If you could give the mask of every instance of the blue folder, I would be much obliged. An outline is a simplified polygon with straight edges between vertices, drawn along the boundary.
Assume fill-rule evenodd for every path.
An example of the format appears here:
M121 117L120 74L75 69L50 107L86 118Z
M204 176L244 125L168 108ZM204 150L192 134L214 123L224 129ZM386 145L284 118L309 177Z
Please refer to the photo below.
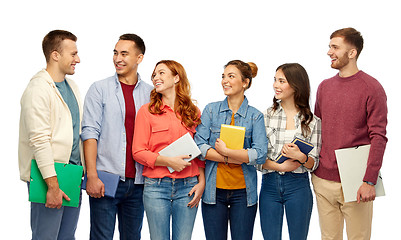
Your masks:
M299 148L301 152L307 155L314 147L314 145L306 141L296 137L291 143L292 143L296 144ZM276 158L276 162L278 163L281 163L289 159L281 154Z
M111 197L114 198L115 196L118 185L120 178L120 176L115 174L110 173L103 171L98 170L97 172L98 174L99 179L102 181L105 187L105 196ZM86 190L87 176L85 173L84 179L82 183L82 189Z

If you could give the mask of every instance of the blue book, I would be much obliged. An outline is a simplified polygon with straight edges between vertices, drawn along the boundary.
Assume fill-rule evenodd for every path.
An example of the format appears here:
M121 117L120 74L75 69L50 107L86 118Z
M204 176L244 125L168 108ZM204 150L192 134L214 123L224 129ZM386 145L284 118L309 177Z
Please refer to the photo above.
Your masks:
M299 148L301 152L307 155L314 147L314 145L306 141L296 137L291 143L292 143L296 144ZM278 163L281 163L289 159L281 154L276 158L276 162Z
M105 196L107 196L113 198L115 197L116 192L120 178L120 176L115 174L110 173L103 171L98 171L100 170L97 171L99 179L102 181L105 187ZM82 182L82 189L86 190L87 176L85 173L84 179Z

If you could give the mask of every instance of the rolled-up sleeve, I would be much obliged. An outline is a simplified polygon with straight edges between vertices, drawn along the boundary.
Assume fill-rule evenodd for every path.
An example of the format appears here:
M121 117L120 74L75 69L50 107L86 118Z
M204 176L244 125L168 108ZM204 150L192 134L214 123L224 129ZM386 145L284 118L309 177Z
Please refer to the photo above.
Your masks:
M82 125L81 139L84 141L90 139L94 139L98 140L100 133L101 125L102 121L103 111L102 99L103 99L101 91L97 88L96 83L92 84L87 93L85 98L83 114Z
M155 166L156 159L159 155L159 154L150 150L149 142L151 135L151 127L149 119L147 117L148 110L147 105L143 105L137 113L135 121L135 128L133 142L132 151L134 160L147 167L154 168Z

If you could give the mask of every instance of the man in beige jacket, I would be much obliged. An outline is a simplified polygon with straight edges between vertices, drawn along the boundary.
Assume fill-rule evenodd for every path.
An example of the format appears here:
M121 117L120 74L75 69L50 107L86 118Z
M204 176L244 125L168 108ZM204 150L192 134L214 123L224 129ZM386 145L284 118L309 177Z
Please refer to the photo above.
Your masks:
M80 208L62 206L62 199L70 199L59 187L54 165L54 161L78 165L82 165L83 160L79 135L81 129L80 124L82 109L79 92L75 83L71 79L66 79L64 75L71 75L75 73L75 65L80 62L76 45L76 36L69 32L61 30L55 30L48 33L43 39L42 46L47 64L46 68L37 73L30 81L21 98L21 107L19 141L19 159L20 177L22 181L29 182L30 178L31 159L36 159L40 171L48 187L45 204L37 203L31 203L31 217L32 239L74 239Z

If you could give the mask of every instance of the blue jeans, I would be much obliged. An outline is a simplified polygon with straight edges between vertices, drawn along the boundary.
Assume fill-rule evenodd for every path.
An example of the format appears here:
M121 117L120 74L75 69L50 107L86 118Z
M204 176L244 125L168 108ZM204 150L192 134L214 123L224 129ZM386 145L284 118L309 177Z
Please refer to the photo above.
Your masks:
M120 180L117 189L115 198L106 197L98 198L89 197L90 209L90 221L91 225L90 230L90 239L97 240L112 240L114 234L116 215L117 213L119 227L120 239L128 239L133 240L140 239L144 213L143 202L143 184L134 184L134 179L127 178L125 182Z
M202 213L206 239L211 240L227 240L228 222L230 222L231 238L234 239L243 240L252 239L254 223L257 210L257 204L247 207L247 200L246 189L230 190L216 188L216 204L207 204L202 201Z
M260 196L260 217L262 233L265 239L278 240L282 239L282 229L284 209L285 209L286 216L290 239L293 240L306 240L308 234L310 218L311 217L313 202L313 198L310 185L308 172L300 174L288 172L282 175L276 172L263 174Z
M53 208L49 208L45 207L45 204L31 202L31 218L32 240L74 240L80 211L81 201L80 202L78 208L72 207L63 206L59 209Z
M196 207L191 208L186 205L193 199L188 195L191 190L198 182L197 177L190 177L182 179L172 179L167 177L163 178L145 178L143 200L144 198L144 206L149 226L150 238L153 240L170 240L170 217L172 220L172 240L189 240L191 237L195 220L197 211Z
M31 218L32 240L75 240L75 233L80 212L81 202L81 195L78 208L72 207L67 207L63 206L59 209L53 208L48 208L42 203L37 203L31 202ZM29 188L29 181L28 183L28 190Z

